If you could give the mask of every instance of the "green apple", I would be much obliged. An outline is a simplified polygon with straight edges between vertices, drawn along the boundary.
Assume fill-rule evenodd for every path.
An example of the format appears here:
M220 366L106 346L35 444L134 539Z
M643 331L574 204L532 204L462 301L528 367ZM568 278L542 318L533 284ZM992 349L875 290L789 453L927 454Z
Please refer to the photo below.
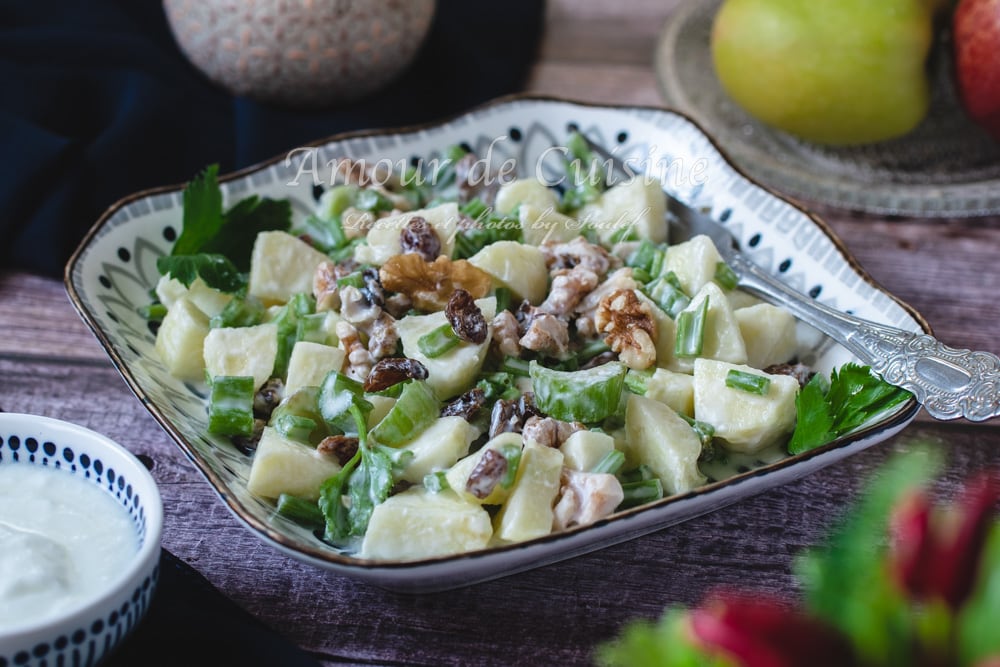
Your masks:
M925 63L933 41L935 13L943 0L725 0L714 18L711 37L712 58L718 79L726 93L749 114L769 125L809 141L831 145L855 145L890 139L910 132L927 114L931 92Z

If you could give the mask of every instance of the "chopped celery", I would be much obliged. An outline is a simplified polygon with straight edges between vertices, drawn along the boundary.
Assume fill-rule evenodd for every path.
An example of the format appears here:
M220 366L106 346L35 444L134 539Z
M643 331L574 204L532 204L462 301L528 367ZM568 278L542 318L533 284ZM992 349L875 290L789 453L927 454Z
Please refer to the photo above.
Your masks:
M674 353L679 357L694 357L700 355L702 350L709 303L707 296L701 303L699 308L693 311L687 310L680 313L677 318L677 328Z
M215 434L231 436L249 436L253 434L254 424L253 408L254 380L253 376L217 376L212 379L208 413L208 431Z
M304 443L310 443L311 436L318 426L317 422L313 418L288 413L279 415L277 418L271 420L271 425L283 436L288 439Z
M289 301L283 306L275 321L278 327L278 350L275 361L273 375L282 378L286 378L288 362L299 332L299 320L304 317L315 313L315 300L311 295L304 293L293 294Z
M623 509L648 503L663 498L663 489L661 481L656 478L651 479L625 483L621 485L625 497L617 509Z
M227 303L220 313L210 319L210 328L239 327L247 327L262 323L266 310L262 302L254 296L236 296Z
M616 413L618 409L624 385L627 366L620 362L611 362L590 369L574 371L561 371L545 368L533 360L528 367L535 396L535 403L542 412L557 419L590 423L598 422Z
M326 328L327 317L327 313L315 313L302 316L297 320L295 342L304 341L330 345L337 345L336 337L328 332Z
M625 462L625 454L621 451L616 449L609 452L597 462L589 472L594 473L598 473L617 474L621 469Z
M672 271L668 271L666 275L661 276L652 281L645 289L648 296L665 312L672 318L676 319L679 313L685 309L690 303L690 298L682 289L676 275Z
M676 413L692 427L704 447L710 446L715 434L715 427L704 421L697 420L682 413Z
M420 352L429 358L435 358L440 356L457 346L461 341L455 333L451 324L446 323L423 335L418 339L417 344Z
M423 479L423 486L433 493L439 493L450 489L451 488L447 480L446 473L443 471L437 471L426 474Z
M345 184L336 186L324 193L319 201L318 212L319 217L324 220L335 220L339 219L344 210L353 205L359 190L358 186Z
M734 369L730 369L725 379L725 385L730 388L761 396L766 395L770 386L770 382L769 378L763 376Z
M525 377L529 377L530 371L529 362L515 357L507 356L504 359L501 365L501 370L516 376Z
M727 263L721 261L717 263L714 278L717 283L724 289L729 290L735 289L738 285L739 279L735 272Z
M372 430L371 437L376 441L390 447L396 447L410 441L437 418L440 410L439 402L430 386L425 381L411 380L405 384L399 397L385 416Z
M626 374L625 379L625 388L631 392L640 395L645 395L647 390L647 385L648 381L653 375L655 368L651 368L643 370L629 369Z
M503 476L499 481L501 488L506 489L510 489L514 484L516 480L522 456L522 448L512 443L507 443L500 446L497 450L504 458L507 462L507 466Z
M273 426L285 437L301 442L314 445L330 433L319 411L318 404L319 387L307 387L301 388L283 399L272 411L269 422ZM313 423L312 429L306 433L302 430L308 425L307 421Z

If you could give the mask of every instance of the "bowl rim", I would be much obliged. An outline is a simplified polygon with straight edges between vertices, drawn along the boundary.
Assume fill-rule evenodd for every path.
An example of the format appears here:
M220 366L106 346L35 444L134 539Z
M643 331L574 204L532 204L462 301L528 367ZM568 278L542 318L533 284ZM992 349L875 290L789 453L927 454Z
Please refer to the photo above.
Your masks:
M72 436L85 445L117 457L116 468L123 462L135 488L138 479L146 488L141 489L146 531L137 551L126 567L116 574L110 585L90 595L56 615L46 615L29 622L0 628L0 643L12 643L46 633L49 629L69 624L78 624L81 619L88 618L94 611L107 606L109 602L116 601L134 585L136 579L144 576L159 562L164 516L162 497L155 479L143 463L131 452L122 445L95 430L61 419L28 413L0 412L0 434L5 435L12 427L33 429L41 437L52 438ZM44 468L57 469L51 466L23 461L4 463L0 465L31 465Z
M367 572L404 571L441 565L450 561L473 561L543 544L617 520L630 518L663 508L665 504L697 497L810 461L869 438L875 433L902 427L914 419L921 406L913 398L902 404L892 415L820 447L717 482L707 484L688 492L624 511L590 525L552 534L521 543L492 546L482 550L411 560L373 560L318 547L303 547L275 528L252 516L233 495L223 492L224 482L208 464L195 454L177 429L152 401L129 370L128 365L84 305L73 279L77 267L102 229L120 209L135 201L160 194L183 191L186 183L177 183L145 189L123 197L108 207L83 238L65 266L64 283L71 303L97 338L131 390L212 487L235 517L274 546L300 559L340 571ZM756 188L791 207L810 220L832 244L835 250L860 279L892 301L917 323L924 333L933 334L931 326L918 311L878 283L862 266L827 222L803 204L761 183L738 166L710 132L691 116L672 107L635 104L609 104L535 93L516 93L498 97L435 120L415 124L341 132L294 147L317 148L334 142L401 134L412 134L442 126L494 109L525 102L573 106L598 110L673 114L689 123L704 136L728 167ZM246 177L286 160L287 152L219 176L219 184Z

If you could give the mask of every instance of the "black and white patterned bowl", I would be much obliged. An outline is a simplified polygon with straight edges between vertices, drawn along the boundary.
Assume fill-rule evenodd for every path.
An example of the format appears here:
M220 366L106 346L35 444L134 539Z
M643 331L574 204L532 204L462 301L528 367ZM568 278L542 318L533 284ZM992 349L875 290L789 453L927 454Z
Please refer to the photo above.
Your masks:
M139 315L159 277L155 260L169 252L182 227L183 183L132 194L109 207L66 265L65 281L69 297L140 401L204 475L230 510L261 540L299 560L396 590L423 592L453 588L544 565L659 530L812 472L894 435L912 421L920 406L912 400L851 434L809 452L733 471L731 476L694 490L616 514L595 524L519 543L458 555L403 562L367 560L324 544L313 532L276 513L273 504L252 496L246 489L252 458L224 439L207 433L207 387L173 378L155 352L155 329ZM499 171L513 164L516 173L554 183L562 166L559 149L571 128L577 128L611 148L624 160L659 178L672 196L711 213L728 227L754 261L790 286L828 306L900 328L930 333L931 328L917 312L880 287L862 268L823 220L754 182L728 160L721 148L689 117L668 109L629 106L617 107L520 95L495 100L450 119L422 126L344 134L299 147L262 164L220 178L224 199L230 203L249 195L289 199L296 219L312 213L337 160L344 157L387 166L433 163L450 145L463 144ZM823 374L855 358L830 340L806 332L798 356Z
M86 666L95 665L115 649L145 616L157 582L163 522L162 501L154 479L140 461L123 447L104 436L86 428L55 419L27 414L0 413L0 466L40 466L66 471L102 489L127 513L138 537L138 550L128 564L105 589L94 593L58 615L11 627L0 627L0 667L23 667Z

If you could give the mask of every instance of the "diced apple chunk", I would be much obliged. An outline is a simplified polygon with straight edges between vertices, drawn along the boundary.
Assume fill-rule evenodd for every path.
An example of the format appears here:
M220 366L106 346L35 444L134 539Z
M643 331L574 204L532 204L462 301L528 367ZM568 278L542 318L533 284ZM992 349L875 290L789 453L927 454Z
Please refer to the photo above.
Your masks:
M157 332L155 350L171 375L182 380L195 381L204 381L205 365L203 351L205 339L209 332L209 321L207 316L201 311L185 296L178 299L166 314Z
M794 317L788 310L769 304L762 303L739 309L734 311L747 351L747 365L762 369L775 364L787 363L795 357L797 349L796 322Z
M461 458L468 454L469 447L476 434L476 429L463 418L458 416L448 416L439 418L413 439L398 448L413 453L413 457L399 476L399 479L415 484L422 483L424 476L431 472L450 468Z
M642 176L618 184L605 191L598 202L587 206L579 212L581 222L594 226L601 240L607 242L618 232L623 229L629 229L640 239L645 239L657 244L667 240L667 224L665 220L666 197L660 183L649 178Z
M699 292L708 283L713 281L717 268L718 263L724 261L713 242L708 236L698 235L686 241L669 247L666 251L664 261L665 268L675 273L685 293L692 296Z
M486 451L497 450L506 445L511 445L519 448L523 448L523 442L520 434L508 432L499 434L485 444L481 448L456 462L446 473L446 478L451 489L458 493L467 501L479 504L494 505L502 504L509 497L510 489L497 484L485 498L478 498L467 491L467 484L471 474L479 463Z
M451 491L433 493L417 486L390 497L374 508L361 548L362 557L378 560L406 561L468 552L485 548L493 535L489 513L479 505L466 502Z
M702 447L701 442L689 424L667 405L652 399L633 394L628 397L626 408L627 459L628 465L646 464L661 481L665 495L684 493L705 483L706 479L697 466Z
M510 289L517 302L524 299L536 306L543 301L548 291L548 271L544 255L540 249L534 246L513 241L498 241L485 247L469 259L470 263L490 274L499 285Z
M715 436L725 441L727 448L737 452L755 453L786 438L794 429L796 418L795 400L799 389L798 380L788 375L771 375L745 365L739 365L699 358L694 366L694 388L695 418L715 426ZM730 369L769 378L769 384L766 394L759 395L725 385Z
M169 309L179 298L186 296L204 313L210 318L219 314L232 298L232 296L209 286L199 277L194 280L189 287L167 274L160 277L155 289L156 295L160 302Z
M247 483L248 492L261 498L276 499L282 492L312 500L318 499L320 487L325 480L337 474L342 468L335 459L322 455L310 446L284 438L278 431L268 426L264 430L254 455Z
M554 209L558 206L558 198L556 192L538 180L533 178L525 178L511 181L500 186L495 197L495 208L497 212L506 215L512 214L521 204L528 204L536 207L541 210L549 208Z
M312 293L313 280L317 267L323 262L328 260L327 256L300 239L286 232L280 231L268 231L259 233L256 238L251 257L248 293L258 298L267 305L287 302L295 293Z
M646 397L666 404L677 413L694 417L694 379L692 375L675 372L665 369L657 368L652 376L646 381Z
M206 372L212 377L223 376L253 376L255 389L259 388L270 378L273 371L278 348L277 337L277 323L266 323L249 327L217 328L209 331L204 341L204 359Z
M560 487L560 480L564 457L560 450L527 442L522 452L517 479L507 500L496 519L496 534L498 538L510 542L519 542L547 535L552 531L554 517L553 506Z
M306 341L297 341L294 346L289 360L285 388L286 394L294 393L297 389L307 386L321 386L324 379L330 371L340 371L345 358L345 351L337 347Z
M559 450L564 454L564 466L582 472L590 472L594 467L598 463L615 449L615 441L611 436L600 432L585 430L573 432L560 446Z
M385 263L389 258L402 252L401 239L401 232L414 217L422 217L435 232L441 244L440 254L451 257L454 246L454 239L460 217L457 204L453 203L446 203L438 206L411 211L379 219L366 235L367 244L356 247L354 259L360 263L380 265Z
M444 311L423 315L409 315L397 321L397 328L405 356L420 361L428 370L427 383L441 400L453 397L465 391L480 371L488 353L492 331L488 332L486 339L482 344L463 342L442 355L432 358L426 356L419 348L419 338L448 322ZM475 300L488 323L496 314L496 297Z

